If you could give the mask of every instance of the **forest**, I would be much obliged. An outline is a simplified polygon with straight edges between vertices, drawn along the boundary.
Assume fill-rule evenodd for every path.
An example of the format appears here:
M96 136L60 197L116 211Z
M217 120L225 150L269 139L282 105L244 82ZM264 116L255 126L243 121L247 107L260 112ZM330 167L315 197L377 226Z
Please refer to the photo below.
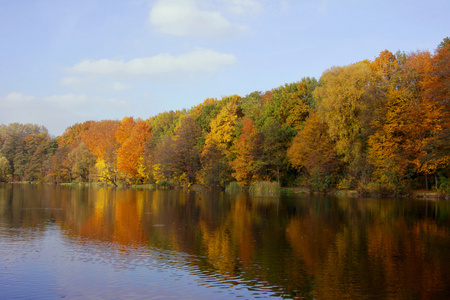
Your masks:
M247 187L260 182L272 182L285 187L300 187L313 191L327 191L339 189L353 189L363 193L405 194L414 189L432 189L450 194L450 38L445 38L434 51L397 52L383 51L373 61L365 60L344 66L334 66L324 71L319 80L308 77L264 92L256 91L245 96L232 95L217 99L208 99L189 109L164 112L145 120L126 117L121 120L88 121L68 127L60 137L52 138L45 127L39 125L14 123L0 125L0 181L9 182L67 183L100 182L115 186L147 184L161 188L187 187L198 186L213 189L224 189L232 184Z

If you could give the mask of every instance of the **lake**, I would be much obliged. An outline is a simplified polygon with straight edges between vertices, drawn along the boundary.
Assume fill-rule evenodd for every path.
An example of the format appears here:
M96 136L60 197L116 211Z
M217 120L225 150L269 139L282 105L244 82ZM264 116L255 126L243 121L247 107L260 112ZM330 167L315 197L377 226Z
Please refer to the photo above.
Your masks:
M448 201L430 201L407 199L367 199L300 195L285 195L278 197L252 197L246 194L232 195L220 192L159 191L92 187L74 187L0 184L0 299L226 299L287 298L310 299L450 299L450 205Z

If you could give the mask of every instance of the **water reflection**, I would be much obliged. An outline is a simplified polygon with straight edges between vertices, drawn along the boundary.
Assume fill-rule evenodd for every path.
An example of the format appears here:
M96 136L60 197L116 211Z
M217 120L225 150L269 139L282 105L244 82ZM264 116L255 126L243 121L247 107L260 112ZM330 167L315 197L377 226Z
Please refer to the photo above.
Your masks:
M180 289L184 289L183 278L194 275L195 285L223 290L230 294L247 298L277 296L285 298L328 299L444 299L450 297L450 247L449 218L450 206L447 201L435 202L405 200L359 199L316 197L251 197L245 194L231 196L223 193L192 193L181 191L118 190L107 188L74 188L1 185L0 190L0 236L3 248L2 256L19 262L17 255L28 261L39 260L41 252L61 250L57 263L71 267L73 261L81 263L78 269L91 262L110 267L117 272L130 272L135 281L121 284L122 289L128 289L149 276L148 270L171 273L162 279L170 279ZM20 255L12 250L18 245L37 251L22 250ZM192 295L178 291L182 296L193 298L198 291L190 288ZM53 248L48 250L49 239ZM2 262L9 267L11 262ZM54 278L50 271L47 276Z

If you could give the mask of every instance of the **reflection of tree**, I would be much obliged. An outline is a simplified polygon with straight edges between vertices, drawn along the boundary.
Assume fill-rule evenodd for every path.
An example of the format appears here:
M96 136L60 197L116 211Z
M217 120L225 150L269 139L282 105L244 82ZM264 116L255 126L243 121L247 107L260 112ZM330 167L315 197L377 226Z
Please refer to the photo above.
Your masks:
M439 246L448 241L448 228L439 228L434 220L426 219L421 219L417 220L412 224L408 224L405 219L393 219L388 222L378 223L368 228L368 251L369 257L377 262L377 265L381 266L384 272L384 285L386 285L388 290L394 291L393 298L403 297L407 294L407 298L434 299L440 298L432 291L437 291L448 284L449 276L447 271L450 266L449 260L445 257L449 254L444 254Z
M180 265L184 268L233 286L236 282L273 290L276 295L322 299L357 299L367 297L393 299L401 298L428 299L443 298L449 289L450 275L450 262L447 251L450 246L449 216L450 204L446 202L418 202L398 200L307 198L252 198L244 194L229 196L222 193L190 193L183 191L157 191L123 190L107 188L76 188L19 186L0 188L0 220L14 228L39 228L43 233L50 224L56 224L70 243L83 248L86 257L101 257L101 248L109 251L103 259L107 263L116 263L123 267L149 264L149 258L154 255L154 264Z
M380 206L380 200L368 200L362 201L342 199L338 202L340 219L338 224L334 224L330 219L324 218L324 214L311 209L308 213L292 218L287 228L287 236L293 248L293 253L305 262L306 268L314 277L314 297L320 299L359 299L371 295L387 299L408 298L433 299L442 297L436 291L445 287L448 281L448 276L443 269L449 267L448 260L439 246L448 242L448 228L439 228L435 221L422 215L423 211L411 206L404 206L405 202L397 203L387 202Z
M203 241L205 245L206 250L206 254L210 263L222 274L231 276L235 276L236 263L235 259L236 255L235 251L234 251L231 239L230 232L224 228L220 228L217 230L210 230L200 221L199 225L202 232Z
M296 216L291 219L286 229L286 236L292 248L294 256L304 262L307 273L313 275L318 268L323 264L327 254L333 244L336 234L335 229L331 227L321 215L312 211L310 214L304 217Z

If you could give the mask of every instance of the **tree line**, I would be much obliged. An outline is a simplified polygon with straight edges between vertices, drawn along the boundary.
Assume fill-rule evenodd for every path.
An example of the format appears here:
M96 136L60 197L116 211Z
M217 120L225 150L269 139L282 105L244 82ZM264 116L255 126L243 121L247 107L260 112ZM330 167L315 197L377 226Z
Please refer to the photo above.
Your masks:
M259 181L275 181L284 186L302 186L313 190L342 189L357 189L363 192L403 193L413 188L435 188L448 191L450 187L449 173L450 159L450 38L445 38L437 47L433 54L427 51L401 52L393 53L385 49L372 61L366 60L344 66L334 66L324 72L319 80L308 77L265 92L254 92L244 97L234 95L216 99L208 99L189 109L164 112L145 120L126 117L121 120L88 121L71 126L60 136L51 139L45 127L32 124L18 124L0 125L0 181L29 181L62 183L99 181L114 185L152 183L162 187L201 185L212 188L225 188L231 181L246 186Z

